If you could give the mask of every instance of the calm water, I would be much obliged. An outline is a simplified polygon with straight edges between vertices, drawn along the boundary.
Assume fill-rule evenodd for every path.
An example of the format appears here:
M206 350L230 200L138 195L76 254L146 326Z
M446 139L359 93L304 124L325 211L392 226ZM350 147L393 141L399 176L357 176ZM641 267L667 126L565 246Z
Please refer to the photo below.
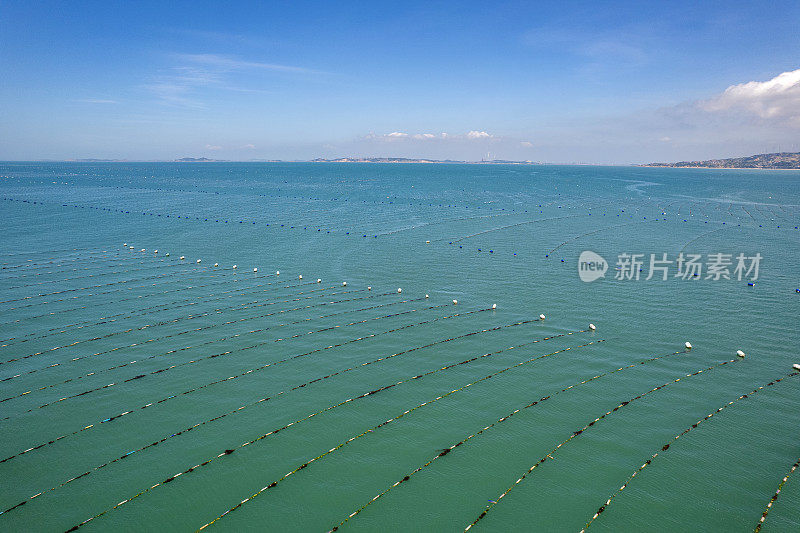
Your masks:
M0 507L7 509L44 490L28 503L0 515L0 530L65 530L101 513L81 530L196 530L271 483L279 482L213 524L210 529L327 531L417 468L424 467L341 526L343 530L461 531L492 506L472 531L578 531L632 473L656 452L660 452L591 526L591 531L752 530L781 479L800 454L800 377L793 376L735 403L674 442L670 439L715 409L791 371L799 359L800 172L550 166L295 164L154 164L0 163L2 222L0 330L1 454L0 473ZM731 279L681 279L673 262L666 281L647 278L651 253L672 260L684 254L732 254ZM790 478L764 524L764 532L800 529L800 476ZM439 453L531 402L602 373L680 351L585 383L518 412L425 466ZM578 277L578 255L589 249L610 263L605 278L587 284ZM672 383L614 411L551 454L554 447L615 406L667 382L732 359L738 360ZM619 254L644 254L640 279L614 279ZM734 274L738 254L762 256L757 281ZM520 476L549 453L549 457L495 505L491 505ZM245 446L241 445L298 420L303 421Z

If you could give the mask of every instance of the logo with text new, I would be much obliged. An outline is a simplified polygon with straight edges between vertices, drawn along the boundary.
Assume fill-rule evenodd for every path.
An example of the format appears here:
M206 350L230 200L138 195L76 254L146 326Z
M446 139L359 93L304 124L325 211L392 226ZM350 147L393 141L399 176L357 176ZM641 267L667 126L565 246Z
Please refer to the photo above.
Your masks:
M608 268L608 264L603 257L596 253L591 251L584 251L579 255L578 268L579 278L584 282L592 282L599 278L604 277Z

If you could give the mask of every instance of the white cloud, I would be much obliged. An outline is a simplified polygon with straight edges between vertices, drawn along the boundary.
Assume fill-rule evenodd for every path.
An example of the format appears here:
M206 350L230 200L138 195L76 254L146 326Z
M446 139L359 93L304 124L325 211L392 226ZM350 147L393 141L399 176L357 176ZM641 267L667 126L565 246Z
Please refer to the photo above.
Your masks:
M241 147L244 149L254 149L256 148L254 144L246 144Z
M222 146L214 145L207 144L205 147L206 150L210 150L215 151L221 150L223 148Z
M492 138L493 136L488 133L484 131L471 130L465 136L469 139L477 139Z
M435 138L435 135L428 133L425 133L421 134L417 134L413 135L413 138L419 140L424 140L431 139Z
M385 137L394 138L403 138L408 137L408 133L398 132L393 132L386 135L385 136Z
M521 146L526 147L532 147L534 146L533 143L532 143L528 141L521 141L520 144Z
M750 114L762 119L785 120L800 123L800 69L792 71L785 72L767 81L762 82L754 81L730 86L720 95L698 103L700 109L711 113L722 112L738 112Z
M664 136L659 139L662 142L671 142L672 140L672 138L668 136Z

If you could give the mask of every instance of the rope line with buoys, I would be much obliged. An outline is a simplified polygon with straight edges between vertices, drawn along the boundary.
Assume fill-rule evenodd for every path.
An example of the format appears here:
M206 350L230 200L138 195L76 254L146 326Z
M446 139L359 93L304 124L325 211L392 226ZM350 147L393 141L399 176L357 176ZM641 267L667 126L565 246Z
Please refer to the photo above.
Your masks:
M0 304L10 303L27 300L35 298L50 296L64 294L79 291L88 290L106 287L128 283L132 283L174 276L177 272L169 272L156 275L147 276L130 280L123 280L106 283L60 290L61 291L56 291L11 299L0 301Z
M673 437L629 476L627 480L619 487L597 511L585 525L580 533L584 533L591 525L608 507L615 498L626 488L639 473L652 463L654 459L667 450L673 445L675 441L695 429L701 424L726 409L740 400L746 399L751 396L766 388L774 385L789 377L799 375L798 373L794 372L787 375L760 386L748 393L742 395L718 408Z
M106 390L112 387L123 384L133 382L140 383L139 380L147 377L211 359L236 353L245 349L236 349L220 353L201 357L187 361L182 362L134 376L117 382L114 382L57 399L27 410L12 416L0 419L1 420L6 420L22 414L32 412L41 409L72 399L85 396L101 390ZM370 321L396 317L420 311L424 311L443 307L448 304L440 304L421 309L413 309L396 313L376 317L346 324L329 327L320 330L316 330L296 336L298 336L327 331L332 329L370 322ZM287 339L280 338L278 339L272 339L271 342L279 342ZM261 344L267 344L271 341L269 341ZM27 393L24 393L15 397L21 396Z
M220 280L207 283L140 295L122 299L102 302L106 305L117 304L124 302L180 292L231 283L231 280ZM198 299L219 295L228 294L235 295L235 293L250 294L260 292L266 292L266 289L262 291L257 290L262 287L268 287L280 282L275 281L267 283L260 283L255 285L194 297ZM36 319L74 311L86 309L88 305L25 317L0 324L0 326L15 324L23 321ZM141 308L131 312L132 315L158 307L175 305L187 300L183 298L145 308ZM273 274L254 276L249 275L245 276L247 281L274 277ZM72 297L41 303L46 304L60 302L79 298ZM7 309L7 311L36 306L42 304L28 304L28 305ZM222 300L227 298L221 297L207 300L203 303ZM178 308L194 304L187 304L173 307ZM237 284L240 280L237 277L233 282Z
M585 431L597 423L633 402L686 378L695 376L737 361L737 359L731 359L706 368L680 377L651 389L639 395L621 403L611 410L596 418L582 428L575 432L565 440L560 443L540 459L498 497L492 501L482 513L470 524L466 527L464 531L468 531L481 520L509 493L540 465L543 463L561 448L580 435Z
M549 251L547 255L552 254L557 250L569 243L576 241L584 237L598 233L608 230L622 227L627 226L639 223L638 222L631 222L623 224L609 226L588 232L577 236L573 238L563 242L554 248Z
M137 328L129 328L125 330L117 331L86 339L75 341L69 344L53 347L43 351L37 352L0 362L1 365L43 355L48 355L57 350L71 347L88 342L104 339L136 331L140 331L192 319L226 312L222 311L211 311L204 313L144 325ZM221 326L262 318L262 315L258 315L205 326L158 337L139 343L114 348L106 351L93 354L95 356L109 353L120 349L162 340L168 338L172 338L192 332L203 331ZM264 302L233 310L240 310L277 305L283 303L292 302L324 296L332 295L337 293L317 294L300 298L285 299L279 300L270 299ZM324 288L307 291L299 291L292 294L276 297L283 298L290 296L297 296L303 294L319 292L337 287L330 286ZM310 282L291 286L296 287L316 285L316 283Z
M214 310L169 320L162 321L132 329L109 333L101 337L86 339L62 346L51 348L43 352L39 352L37 355L44 353L51 352L61 348L85 342L89 342L121 334L179 322L203 317L215 314L220 314L232 310L243 310L260 306L256 304L261 300L252 302L248 302L231 306L214 309ZM17 346L22 343L49 337L66 332L67 327L62 327L52 328L48 331L59 330L54 333L49 333L36 337L21 338L17 343L0 345L0 347L6 347ZM120 319L116 318L113 320L106 320L90 324L82 325L74 329L82 329L86 327L116 322ZM280 287L274 289L303 287L306 286L317 285L317 283L311 282L297 284ZM319 292L335 288L335 285L306 292ZM170 307L170 310L182 307L182 306ZM295 294L304 294L304 292L299 292ZM280 297L285 297L289 295L284 295Z
M790 469L782 479L776 491L771 498L759 521L754 529L754 533L759 533L766 518L769 512L782 491L783 487L791 475L800 465L800 457L792 466Z
M262 332L274 328L303 323L313 320L380 308L417 301L425 298L414 299L392 302L351 310L350 309L315 317L304 318L304 319L249 331L205 342L192 346L184 346L161 353L113 366L103 370L95 371L38 388L34 391L39 391L55 387L87 377L91 377L106 372L129 366L141 362L181 352L189 349L202 347L245 335ZM354 300L342 300L335 302L327 302L323 304L319 304L278 311L272 315L293 311L337 303L348 302ZM2 402L32 393L33 389L14 396L0 400ZM353 299L358 300L381 296L380 293L372 296Z
M290 389L260 399L193 425L129 452L95 467L58 485L29 497L15 505L0 512L0 514L13 510L42 495L58 489L75 480L83 478L98 470L127 458L134 454L158 445L170 439L186 433L206 424L217 421L231 415L239 413L245 409L265 402L318 381L361 367L360 365L331 374L295 386ZM430 375L466 364L513 349L549 340L587 331L586 329L578 331L555 335L532 341L448 365L387 385L378 388L330 406L284 426L277 430L273 430L272 434L282 431L321 414L360 399L365 398L408 382L414 381Z
M229 377L218 379L182 392L168 396L159 400L151 402L137 408L131 409L105 419L97 423L90 424L80 429L60 436L49 441L29 448L0 460L2 463L74 435L106 423L111 422L129 414L146 409L155 405L161 404L178 397L187 395L214 385L228 382L241 377L255 373L280 363L318 353L368 339L421 325L448 319L466 316L492 310L492 307L437 317L422 322L405 325L397 328L352 339L300 354L295 355L259 366ZM490 331L495 331L503 327L499 327L474 332L412 348L359 365L366 366L401 355L447 342ZM260 345L256 345L243 349L250 349Z
M504 372L530 362L561 353L595 344L604 341L600 340L570 347L535 357L506 368L467 384L407 410L402 413L356 435L295 468L280 478L272 482L225 512L213 520L200 527L198 531L202 530L220 520L232 512L238 509L267 490L274 487L280 482L292 475L305 468L310 464L323 458L333 453L354 441L370 433L402 418L418 409L434 403L451 395Z
M567 215L569 216L554 217L524 221L519 223L492 228L472 234L453 239L446 238L435 239L438 241L442 241L447 240L453 243L457 242L492 232L541 222L560 220L571 218L577 218L585 215Z
M395 293L379 293L373 295L354 298L331 301L326 301L321 303L280 310L261 315L255 318L263 318L267 317L295 311L336 304L364 300L384 296ZM131 345L117 347L105 352L101 352L69 359L69 360L26 371L15 375L0 379L0 382L8 381L23 376L31 374L44 370L61 366L67 363L113 352L122 349L141 345L142 343L135 343ZM164 353L142 359L144 360L171 354L195 347L205 346L233 338L264 331L277 326L271 326L228 336L194 345L171 350ZM362 292L364 290L353 290L327 294L330 296ZM168 335L146 341L149 342L172 337ZM194 329L183 333L189 333L198 330ZM128 363L129 365L137 361L133 361Z
M4 290L13 290L34 287L54 283L60 283L97 277L133 273L151 270L158 268L165 269L188 265L177 262L169 263L160 258L156 264L152 264L139 268L130 268L122 270L109 271L105 270L97 273L67 278L62 278L15 286L5 287ZM53 274L61 274L58 272L48 272L33 274L37 276ZM0 281L3 282L13 278L3 277ZM123 263L111 266L113 267L124 266ZM143 265L147 262L141 262L137 264ZM87 269L92 269L92 267L87 267Z
M430 460L406 475L353 512L346 518L331 529L329 533L336 531L347 522L362 512L370 505L421 471L430 466L441 457L445 456L453 450L494 427L504 422L523 410L536 406L562 393L601 378L624 370L686 352L686 349L668 354L650 358L610 371L599 374L577 383L570 385L555 392L542 397L520 408L513 411L454 444L444 449Z
M354 436L323 453L305 462L244 500L215 519L199 528L199 531L209 526L253 499L265 491L311 464L335 452L350 443L370 433L404 417L420 408L434 403L479 382L489 379L495 374L491 374L485 377L439 396L432 400L427 401ZM120 502L116 505L101 512L85 520L68 531L73 531L93 520L100 517L149 492L172 481L178 477L192 472L207 465L215 460L230 454L234 451L258 442L284 429L280 428L261 435L256 438L241 444L232 450L227 450L201 463L191 467L145 489L135 495ZM598 341L594 341L587 344L568 348L537 357L536 359L545 357L573 349L593 344ZM284 427L289 428L297 422L292 422Z

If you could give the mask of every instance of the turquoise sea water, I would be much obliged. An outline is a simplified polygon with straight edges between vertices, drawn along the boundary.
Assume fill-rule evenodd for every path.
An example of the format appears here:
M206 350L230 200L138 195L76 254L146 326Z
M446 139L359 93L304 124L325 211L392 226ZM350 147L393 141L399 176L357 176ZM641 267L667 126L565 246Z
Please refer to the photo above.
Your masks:
M783 476L800 455L800 376L791 376L742 400L736 398L785 375L799 362L800 172L557 166L222 163L4 163L0 165L2 228L0 255L0 418L0 508L24 504L0 515L0 530L66 530L91 517L84 530L195 530L276 481L208 529L327 531L387 489L385 494L344 524L340 530L461 531L491 507L471 531L578 531L637 468L658 453L591 525L591 531L752 531ZM673 260L680 254L732 254L731 279L681 279L673 262L667 280L647 279L651 254ZM800 476L790 477L764 524L764 531L800 530ZM578 276L578 256L589 249L610 263L605 278L586 284ZM621 254L644 254L640 279L615 279L617 258ZM734 275L736 255L762 256L757 280ZM614 407L666 383L671 383L615 410L553 452L557 445ZM732 400L738 400L679 439L672 437ZM657 357L558 393L591 377ZM445 449L496 423L426 466ZM518 484L514 482L542 458L547 458ZM533 401L548 398L495 423ZM239 447L298 420L279 432Z

